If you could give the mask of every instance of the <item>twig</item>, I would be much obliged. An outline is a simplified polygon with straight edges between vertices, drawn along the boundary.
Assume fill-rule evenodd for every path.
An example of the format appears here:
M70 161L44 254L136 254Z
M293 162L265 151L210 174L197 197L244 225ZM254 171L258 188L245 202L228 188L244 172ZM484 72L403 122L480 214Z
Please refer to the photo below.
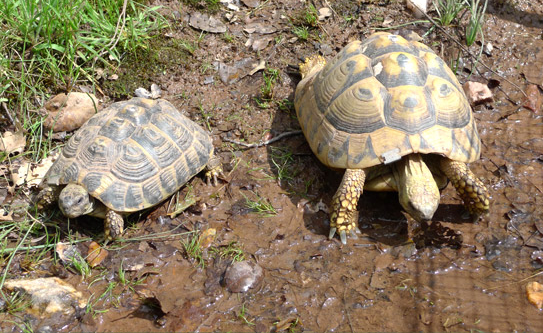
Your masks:
M435 20L430 17L427 13L421 11L426 18L435 26L441 31L451 40L457 44L461 49L474 59L478 58L470 52L464 45L455 38L448 33L445 29L435 22ZM484 67L513 86L517 89L527 98L527 94L516 84L511 81L502 75L493 70L493 69L484 63L483 61L479 60L479 63Z
M104 47L102 52L99 55L100 57L106 53L111 49L115 48L119 41L124 30L126 21L126 9L128 1L129 0L124 0L122 10L119 16L114 35L111 39L111 41ZM122 26L121 24L122 21Z
M10 112L8 108L6 103L5 102L1 102L2 106L5 111L5 112L7 115L7 116L15 128L16 128L18 131L20 126L18 126L19 124L17 119L12 117Z
M260 143L253 143L249 144L244 142L242 142L227 138L223 138L223 142L224 141L232 143L249 148L254 148L263 146L268 145L285 137L297 135L301 134L302 132L301 130L297 130L295 131L285 132L278 135L268 140L259 142Z

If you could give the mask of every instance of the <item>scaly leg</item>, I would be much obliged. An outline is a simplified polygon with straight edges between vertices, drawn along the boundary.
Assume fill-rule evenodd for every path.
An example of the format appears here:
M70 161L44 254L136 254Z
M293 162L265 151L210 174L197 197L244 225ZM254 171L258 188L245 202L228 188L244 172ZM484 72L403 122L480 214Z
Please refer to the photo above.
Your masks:
M343 244L346 244L346 239L347 233L355 235L354 234L356 228L357 206L358 200L363 190L366 173L363 169L347 169L344 175L341 183L332 200L330 219L330 229L329 238L331 239L337 231Z
M473 173L465 163L451 160L447 158L440 158L440 165L441 169L454 186L464 203L464 205L474 222L481 216L489 211L489 196L487 188L484 185Z
M124 219L122 215L112 210L108 209L104 223L105 238L108 240L118 239L123 233L124 229Z

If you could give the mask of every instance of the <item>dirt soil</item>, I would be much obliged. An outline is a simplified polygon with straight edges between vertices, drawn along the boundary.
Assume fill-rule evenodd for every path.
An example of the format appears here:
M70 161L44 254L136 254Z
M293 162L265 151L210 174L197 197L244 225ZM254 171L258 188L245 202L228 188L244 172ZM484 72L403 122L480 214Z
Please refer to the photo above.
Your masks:
M152 5L163 5L162 13L171 20L171 27L156 45L161 70L128 74L128 65L119 69L119 81L129 78L138 87L152 82L161 86L163 97L210 131L227 175L217 187L207 186L202 176L195 177L181 192L181 198L190 188L199 202L174 219L167 217L168 203L131 218L124 242L108 245L109 256L86 280L45 259L41 269L29 274L22 269L23 253L12 262L11 277L60 276L90 299L94 309L67 316L44 317L0 315L0 331L20 331L13 322L27 321L34 331L380 331L406 332L421 331L543 331L543 313L527 301L525 286L528 281L543 282L543 276L531 277L543 267L543 125L540 104L533 110L525 107L525 96L511 82L526 90L530 83L543 84L543 3L536 1L490 1L484 27L484 44L493 46L479 58L497 73L493 73L479 63L474 74L469 77L473 62L446 34L434 28L423 40L449 63L458 62L458 80L488 83L494 94L494 101L473 108L483 146L481 159L470 166L484 182L492 195L490 213L474 224L465 219L461 201L450 184L442 193L441 204L431 224L414 243L407 240L412 220L403 212L395 193L364 193L358 206L361 235L344 245L337 239L328 240L328 214L313 208L320 202L329 203L340 182L341 173L325 168L311 152L303 136L295 134L263 147L245 148L226 141L235 140L253 144L299 128L292 102L299 76L287 67L301 57L319 52L330 59L349 41L365 38L378 29L396 32L394 27L416 20L400 1L314 1L315 9L332 6L332 14L309 28L309 40L302 40L292 30L303 22L309 4L293 0L232 2L240 11L229 10L224 3L214 16L225 25L228 33L204 33L189 25L191 15L200 10L174 1L155 1ZM258 264L265 274L259 285L244 293L233 293L224 287L223 275L230 262L205 249L202 255L204 267L186 253L181 232L212 228L218 233L211 247L224 248L233 241L244 250L245 258ZM273 73L261 70L251 74L246 68L226 78L224 68L245 59L278 70L279 76L267 97L261 91ZM68 223L59 213L55 219L67 230L98 239L102 226L100 221L85 217ZM278 213L267 217L247 207L246 198L267 200ZM118 281L121 262L129 279L144 281L136 286L106 290L109 282ZM192 53L184 51L172 56L167 50L185 40L196 45ZM432 25L421 23L404 26L423 36ZM463 41L463 27L455 26L446 29L452 37ZM170 238L141 238L159 232L169 232ZM116 95L104 82L105 101ZM476 55L482 43L477 43L469 50ZM144 68L157 64L143 62Z

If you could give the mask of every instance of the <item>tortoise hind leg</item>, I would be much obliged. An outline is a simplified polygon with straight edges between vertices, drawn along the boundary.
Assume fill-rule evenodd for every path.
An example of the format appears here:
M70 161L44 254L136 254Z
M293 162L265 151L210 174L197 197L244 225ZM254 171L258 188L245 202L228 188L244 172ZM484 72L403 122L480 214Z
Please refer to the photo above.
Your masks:
M342 243L346 245L346 239L347 233L354 234L356 228L357 206L358 200L363 191L364 183L366 175L364 169L347 169L344 175L340 185L332 200L330 219L330 231L329 236L330 240L338 231Z
M442 157L440 160L440 167L443 172L451 182L457 191L464 203L464 205L474 222L481 216L489 211L489 196L488 191L480 179L477 178L465 163L456 161Z
M104 220L104 225L105 237L107 240L111 240L119 238L122 234L124 230L124 219L122 215L112 210L108 209L106 216Z

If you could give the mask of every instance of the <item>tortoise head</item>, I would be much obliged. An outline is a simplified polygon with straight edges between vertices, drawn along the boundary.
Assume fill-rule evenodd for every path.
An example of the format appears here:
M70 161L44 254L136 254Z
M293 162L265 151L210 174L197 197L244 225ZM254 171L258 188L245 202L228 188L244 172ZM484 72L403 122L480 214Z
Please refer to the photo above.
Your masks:
M318 55L315 55L305 58L304 62L299 64L299 68L302 79L303 79L311 74L311 73L320 71L326 64L326 60L322 56Z
M87 214L93 211L94 207L94 201L91 197L86 189L80 185L74 184L69 184L64 187L60 193L58 201L60 209L65 216L70 218L74 218L83 215Z
M403 157L401 161L397 162L396 175L399 176L398 183L398 190L400 203L410 216L419 222L431 220L439 205L440 197L439 189L430 170L423 160L421 154L412 154Z

